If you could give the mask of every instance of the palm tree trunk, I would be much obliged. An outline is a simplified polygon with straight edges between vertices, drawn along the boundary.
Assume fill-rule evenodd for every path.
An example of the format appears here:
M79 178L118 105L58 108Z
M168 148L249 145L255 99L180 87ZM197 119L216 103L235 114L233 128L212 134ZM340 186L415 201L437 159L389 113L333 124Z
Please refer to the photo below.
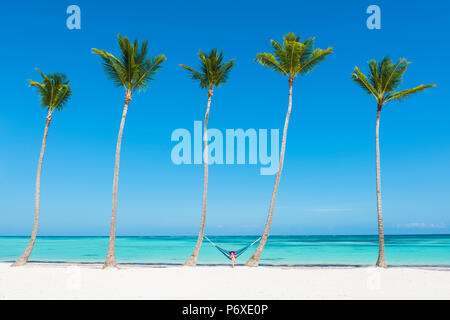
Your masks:
M283 167L285 153L287 134L288 127L292 106L292 95L293 79L289 79L289 102L283 131L282 144L280 154L279 166L275 181L268 215L264 231L260 242L258 246L250 259L246 263L245 265L251 267L257 267L263 250L266 244L271 226L276 198L282 171Z
M377 114L376 127L375 137L376 147L376 186L377 200L378 222L379 248L379 254L376 266L386 268L385 256L384 239L384 235L383 220L382 211L381 188L381 184L380 161L379 136L379 126L380 118L381 106L378 106Z
M120 126L117 143L116 149L115 160L115 164L113 185L112 202L112 211L109 242L107 254L105 262L103 268L116 267L117 265L115 254L116 223L117 211L118 187L119 174L120 156L122 138L126 117L129 103L131 100L131 92L127 91L125 99L124 107Z
M208 178L208 146L207 127L212 96L213 96L213 90L211 87L208 92L208 98L207 109L205 114L204 127L203 137L204 149L203 157L204 161L204 176L203 189L202 212L201 219L200 228L197 241L193 251L191 255L184 264L184 266L194 266L196 265L202 242L204 235L204 231L206 219L207 200Z
M11 265L13 266L21 266L26 264L33 249L37 234L38 230L39 221L40 203L40 185L42 165L45 151L49 126L52 120L51 116L53 111L50 107L46 121L46 122L39 160L37 170L36 182L35 201L35 214L33 227L31 236L28 244L24 252L20 258Z

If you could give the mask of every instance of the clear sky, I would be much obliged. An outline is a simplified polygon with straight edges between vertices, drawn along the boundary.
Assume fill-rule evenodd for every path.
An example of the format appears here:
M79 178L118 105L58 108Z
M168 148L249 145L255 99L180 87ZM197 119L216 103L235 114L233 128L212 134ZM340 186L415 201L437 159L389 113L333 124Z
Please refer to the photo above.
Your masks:
M64 72L70 77L74 96L63 111L54 114L48 138L41 185L41 235L108 235L109 229L115 146L123 105L124 92L105 78L98 57L90 53L93 47L118 53L117 34L148 41L151 55L165 53L167 60L147 92L134 96L130 106L123 139L119 188L118 235L192 235L197 234L201 211L203 170L201 165L177 166L171 162L171 132L178 128L193 129L193 121L203 119L207 96L178 64L197 66L197 51L222 48L227 59L236 58L236 65L227 84L216 90L208 126L222 130L229 128L282 128L287 106L287 80L252 61L257 52L270 51L270 39L281 40L285 33L292 31L305 38L315 36L317 48L334 47L335 52L307 76L296 80L285 162L272 228L272 234L377 234L376 212L374 134L376 110L375 101L352 82L349 76L356 64L366 72L366 61L388 55L395 60L403 56L412 61L401 89L434 82L438 86L400 103L386 105L381 120L382 190L386 233L450 233L450 140L448 96L449 83L448 1L282 1L224 0L106 1L10 1L1 5L0 22L3 31L0 58L2 62L0 130L0 235L29 235L33 222L35 177L46 113L40 106L35 90L27 87L27 79L41 79L35 67L47 72ZM261 233L265 222L275 176L260 176L259 165L213 165L210 169L206 233L217 235L248 235ZM81 30L67 30L66 9L71 3L81 7ZM366 8L373 3L381 7L381 30L368 30Z

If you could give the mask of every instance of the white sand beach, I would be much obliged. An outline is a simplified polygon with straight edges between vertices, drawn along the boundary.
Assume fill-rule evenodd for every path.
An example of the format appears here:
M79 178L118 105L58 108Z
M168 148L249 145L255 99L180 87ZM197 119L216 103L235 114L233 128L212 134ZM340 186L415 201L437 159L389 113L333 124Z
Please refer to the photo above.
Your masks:
M117 270L102 270L100 265L36 264L13 268L8 264L0 262L0 299L219 299L223 300L234 299L450 299L450 270L443 268L399 268L379 269L370 267L348 268L308 267L302 268L261 267L257 268L212 266L208 267L172 267L124 266Z

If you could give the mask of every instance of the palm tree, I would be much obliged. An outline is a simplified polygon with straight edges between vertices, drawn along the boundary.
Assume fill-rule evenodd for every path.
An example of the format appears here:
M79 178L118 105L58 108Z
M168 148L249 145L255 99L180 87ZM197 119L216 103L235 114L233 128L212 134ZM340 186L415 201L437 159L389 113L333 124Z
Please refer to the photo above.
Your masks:
M104 268L112 267L116 267L115 248L117 204L120 155L122 136L129 104L132 99L132 95L136 90L139 91L146 89L156 73L162 66L161 65L166 59L165 55L161 55L151 58L147 56L148 52L147 48L148 42L144 41L140 47L136 39L132 45L128 38L118 35L118 43L122 54L120 58L117 58L112 54L104 50L92 49L93 53L98 55L102 58L102 62L106 75L116 86L125 88L125 99L122 117L118 136L116 149L112 199L112 212L109 243Z
M280 155L279 166L276 176L268 215L264 231L260 242L251 258L247 261L246 266L254 267L258 266L261 255L268 238L273 216L274 208L278 189L284 160L288 125L292 106L292 89L295 78L300 75L305 75L309 73L334 50L330 47L326 49L314 49L314 38L307 39L303 42L300 42L300 37L292 33L288 33L283 38L283 44L282 44L271 39L271 43L274 53L259 53L255 60L263 66L267 67L280 74L288 78L289 88L289 99L287 112L284 125Z
M180 66L188 70L191 78L192 79L200 82L200 87L207 90L208 99L204 122L203 142L204 146L203 156L204 160L204 172L203 193L202 210L200 228L197 241L193 251L191 255L184 264L186 266L195 266L197 262L198 256L202 243L204 232L206 217L208 178L208 147L207 127L209 115L212 96L215 87L220 87L220 85L226 83L230 72L234 64L234 59L226 63L223 60L223 52L218 53L218 49L213 49L206 55L200 50L198 54L200 61L200 65L199 72L190 67L180 64Z
M48 130L52 119L52 115L55 110L62 110L63 108L69 100L72 93L67 76L61 73L52 73L45 76L41 70L37 69L40 73L42 78L42 83L32 80L29 81L29 86L37 88L42 107L47 108L47 113L46 122L39 160L37 169L35 201L35 214L32 232L29 242L23 254L12 266L20 266L26 264L33 249L38 230L40 206L40 185L42 165L44 156L47 139Z
M374 60L368 61L369 71L367 78L357 66L351 75L352 79L364 90L369 94L373 95L377 103L377 114L375 130L376 162L376 189L377 199L378 221L379 249L379 254L376 266L386 268L384 241L384 234L382 210L381 191L380 156L379 141L379 130L380 114L385 103L394 100L400 101L415 93L423 91L431 87L435 87L435 84L427 85L420 85L414 88L400 91L396 91L402 81L403 75L410 63L405 59L400 59L394 65L389 57L384 57L379 63Z

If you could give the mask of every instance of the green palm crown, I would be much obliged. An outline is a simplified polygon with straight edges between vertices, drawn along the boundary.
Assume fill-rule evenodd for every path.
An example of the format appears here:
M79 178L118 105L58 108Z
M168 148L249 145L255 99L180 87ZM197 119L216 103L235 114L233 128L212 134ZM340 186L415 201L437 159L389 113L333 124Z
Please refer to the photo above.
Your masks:
M41 103L42 107L47 108L51 111L56 110L61 110L69 100L72 93L70 85L66 75L62 73L51 73L45 76L41 70L37 69L41 75L42 79L42 83L33 80L29 80L29 86L37 88Z
M217 49L214 49L205 55L200 49L198 56L200 60L199 72L190 67L181 64L179 65L189 71L191 79L199 81L201 88L213 89L213 87L220 87L220 85L225 83L228 79L229 74L231 70L235 64L234 59L226 63L223 62L223 50L219 54Z
M140 47L137 40L132 44L128 38L118 35L118 43L122 53L120 58L115 57L114 55L106 51L93 48L92 52L100 56L103 61L103 65L106 75L119 87L124 87L127 93L132 93L136 90L140 91L147 88L150 81L152 81L155 74L162 67L162 63L167 59L163 54L155 57L148 57L148 41L144 41Z
M283 37L283 44L273 40L271 40L271 44L274 51L273 53L259 53L255 59L260 64L288 77L289 81L293 81L298 75L305 75L311 71L330 54L333 52L333 48L330 47L326 49L314 49L314 38L310 38L300 43L300 37L291 32L287 34Z
M385 103L392 100L403 100L411 95L425 90L431 87L435 87L435 84L425 85L420 85L414 88L404 90L400 91L396 91L402 82L403 76L410 63L406 59L402 58L397 61L397 63L393 64L391 58L385 57L379 62L372 60L368 62L369 70L367 76L362 73L358 67L355 67L354 71L351 75L353 81L370 94L374 96L377 101L378 107L380 110Z

